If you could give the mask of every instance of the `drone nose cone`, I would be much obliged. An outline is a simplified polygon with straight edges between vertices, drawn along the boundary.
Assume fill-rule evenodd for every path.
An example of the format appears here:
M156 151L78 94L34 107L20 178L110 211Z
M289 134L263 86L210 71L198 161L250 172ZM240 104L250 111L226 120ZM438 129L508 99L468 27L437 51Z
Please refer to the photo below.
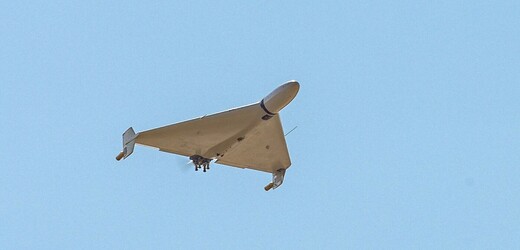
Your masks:
M278 112L291 102L297 94L299 90L300 86L298 82L293 80L287 82L280 86L263 99L261 105L265 108L267 113L274 114Z
M286 86L287 90L288 91L292 93L293 97L294 98L298 92L300 88L300 83L295 80L291 80L284 84L283 86Z

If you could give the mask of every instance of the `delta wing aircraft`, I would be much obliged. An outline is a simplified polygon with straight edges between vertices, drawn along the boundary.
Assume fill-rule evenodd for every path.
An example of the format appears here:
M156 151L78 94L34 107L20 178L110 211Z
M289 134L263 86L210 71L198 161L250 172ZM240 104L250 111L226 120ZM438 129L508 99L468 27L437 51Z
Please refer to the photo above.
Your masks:
M280 86L264 98L260 102L170 125L140 132L136 134L131 127L123 133L123 151L116 157L118 161L132 155L135 143L159 149L164 152L176 154L188 157L194 165L197 172L201 167L205 173L209 168L211 161L220 164L272 173L272 182L265 186L265 190L275 189L283 183L286 169L290 167L291 163L280 118L278 112L291 102L299 91L299 82L292 80Z

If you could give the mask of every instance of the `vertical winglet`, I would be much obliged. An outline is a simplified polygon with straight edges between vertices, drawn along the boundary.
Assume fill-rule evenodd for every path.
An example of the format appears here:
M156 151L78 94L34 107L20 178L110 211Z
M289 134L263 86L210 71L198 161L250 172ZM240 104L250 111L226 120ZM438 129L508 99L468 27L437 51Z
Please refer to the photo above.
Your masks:
M117 160L125 159L132 154L134 149L135 143L135 139L137 138L138 134L137 135L131 126L130 128L125 131L122 136L123 142L123 151L119 153L116 157L116 161Z
M266 186L264 188L265 191L269 191L271 189L275 189L281 185L282 185L284 178L286 170L287 169L279 169L272 173L273 177L273 181Z

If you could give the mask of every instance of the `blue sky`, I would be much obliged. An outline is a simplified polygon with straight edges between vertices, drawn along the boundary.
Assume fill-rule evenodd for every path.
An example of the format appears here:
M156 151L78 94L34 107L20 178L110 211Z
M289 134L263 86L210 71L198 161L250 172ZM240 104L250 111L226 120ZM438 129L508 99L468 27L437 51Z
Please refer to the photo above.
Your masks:
M311 3L296 1L45 1L3 1L0 6L0 126L3 142L0 146L0 249L161 249L184 248L264 249L268 247L295 249L410 249L476 249L493 248L511 249L520 247L520 56L520 1L322 1ZM119 163L114 158L121 149L121 133L130 126L140 131L258 101L280 84L294 78L302 84L298 97L280 113L286 131L298 126L287 138L293 164L282 187L269 193L262 189L272 178L268 174L216 165L208 173L194 172L185 158L139 146L131 157Z

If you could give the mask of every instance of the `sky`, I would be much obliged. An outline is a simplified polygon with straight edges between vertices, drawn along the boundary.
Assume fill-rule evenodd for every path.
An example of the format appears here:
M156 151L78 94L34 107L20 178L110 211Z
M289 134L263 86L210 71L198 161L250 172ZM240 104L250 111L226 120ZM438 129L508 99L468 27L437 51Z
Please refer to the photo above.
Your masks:
M520 243L520 1L217 1L30 1L0 1L0 174L0 249L436 249L519 249ZM121 149L121 135L129 126L141 131L259 101L277 87L292 78L300 82L300 94L280 113L285 131L299 127L286 137L292 163L280 188L265 193L263 187L271 181L271 174L217 165L206 173L193 171L186 158L137 145L133 155L120 163L114 159Z

